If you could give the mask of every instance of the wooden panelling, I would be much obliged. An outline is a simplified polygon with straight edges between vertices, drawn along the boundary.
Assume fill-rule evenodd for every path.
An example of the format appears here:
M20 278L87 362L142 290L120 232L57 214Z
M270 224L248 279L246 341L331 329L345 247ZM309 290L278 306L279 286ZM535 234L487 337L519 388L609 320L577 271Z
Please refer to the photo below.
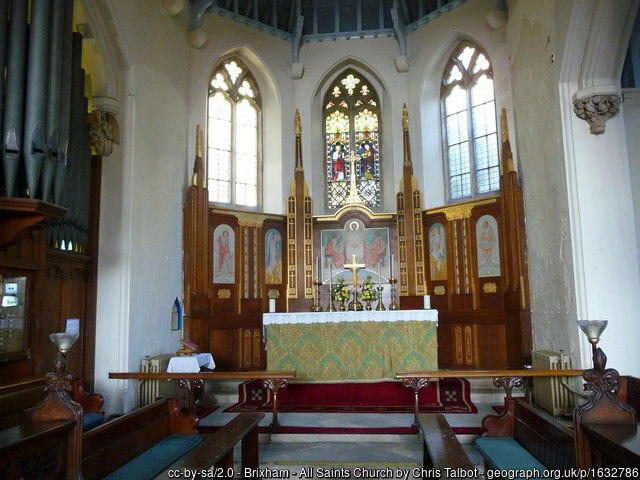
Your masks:
M81 336L68 353L66 370L79 376L91 369L87 388L91 388L93 376L93 350L87 351L86 347L87 339L95 334L95 317L90 312L94 293L89 287L90 272L92 263L92 258L77 254L55 250L47 250L44 244L40 244L37 248L31 245L35 238L43 243L47 238L38 231L21 237L29 245L26 250L41 249L45 254L45 263L42 269L34 271L30 270L31 260L26 258L26 269L16 268L16 262L9 262L13 267L7 271L4 264L0 264L0 271L23 274L28 276L28 286L26 319L29 357L11 362L10 367L3 369L0 378L0 386L23 378L42 376L54 368L53 362L57 351L48 334L64 331L67 318L79 318ZM17 245L10 245L9 250L21 250Z
M264 347L262 339L262 329L261 328L216 328L210 330L210 346L216 362L216 370L223 371L245 370L260 369L265 368L264 361Z

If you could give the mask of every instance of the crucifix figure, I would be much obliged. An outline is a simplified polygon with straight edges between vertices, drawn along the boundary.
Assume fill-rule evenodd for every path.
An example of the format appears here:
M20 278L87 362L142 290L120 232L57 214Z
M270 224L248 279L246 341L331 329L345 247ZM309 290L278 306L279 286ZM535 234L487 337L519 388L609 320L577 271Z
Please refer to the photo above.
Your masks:
M358 270L365 267L367 265L363 264L357 264L356 261L356 256L354 253L352 256L352 263L350 264L343 264L344 268L352 270L353 280L353 285L355 289L357 285L357 270Z

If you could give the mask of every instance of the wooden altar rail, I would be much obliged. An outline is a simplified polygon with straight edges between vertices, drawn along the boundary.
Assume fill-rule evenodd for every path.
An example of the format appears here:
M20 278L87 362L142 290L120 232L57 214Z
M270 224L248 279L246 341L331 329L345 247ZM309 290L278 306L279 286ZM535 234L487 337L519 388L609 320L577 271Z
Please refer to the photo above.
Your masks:
M270 426L271 432L278 424L278 393L281 388L286 388L290 380L295 379L296 371L243 371L241 372L213 372L177 373L109 372L109 379L135 379L140 380L155 379L178 380L178 392L177 403L180 411L195 414L195 402L204 389L204 380L213 380L230 379L247 380L262 379L264 386L272 391L273 397L273 414Z
M559 377L582 376L585 370L535 370L531 369L511 370L442 370L415 372L397 372L395 377L402 380L404 386L413 390L414 394L414 426L418 427L419 403L418 398L420 389L429 386L432 379L451 378L493 378L494 387L504 389L506 397L511 397L513 388L518 388L522 386L525 378L536 377Z

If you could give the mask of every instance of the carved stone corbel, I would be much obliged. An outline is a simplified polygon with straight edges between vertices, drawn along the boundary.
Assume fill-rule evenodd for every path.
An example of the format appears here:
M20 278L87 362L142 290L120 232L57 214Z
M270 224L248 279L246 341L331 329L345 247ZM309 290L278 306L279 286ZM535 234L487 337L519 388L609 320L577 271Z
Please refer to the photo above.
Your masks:
M595 135L603 134L605 131L605 125L606 121L618 112L621 102L621 96L615 93L593 95L583 98L574 98L574 113L580 118L588 122L590 126L590 132Z
M104 157L112 154L114 145L120 145L120 136L119 127L116 116L119 112L119 102L115 99L104 97L95 97L90 100L88 119L90 147L93 155L100 155Z

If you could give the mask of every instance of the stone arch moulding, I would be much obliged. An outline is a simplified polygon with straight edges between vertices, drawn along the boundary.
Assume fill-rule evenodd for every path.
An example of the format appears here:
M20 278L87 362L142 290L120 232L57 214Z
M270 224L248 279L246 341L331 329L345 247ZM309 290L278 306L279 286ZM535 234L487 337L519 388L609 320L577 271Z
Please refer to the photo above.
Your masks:
M80 0L79 7L85 14L91 30L92 36L83 40L83 48L90 53L82 57L89 60L92 96L89 100L89 106L92 138L91 142L93 154L107 156L112 154L114 144L120 144L119 126L116 117L120 112L121 73L129 68L130 62L115 23L109 6L88 0Z
M91 69L92 85L94 96L98 97L119 98L121 72L127 70L131 64L117 29L109 5L89 0L80 0L79 4L85 14L90 25L94 37L93 44L89 48L96 54L91 56ZM85 43L89 40L85 39Z
M263 60L249 45L244 44L229 49L220 55L215 61L211 63L208 74L210 78L217 66L224 60L230 57L235 56L239 57L247 66L251 71L263 95L263 102L268 101L268 97L272 97L277 105L281 105L281 96L273 75L267 64Z
M386 101L388 97L389 88L378 72L371 67L368 63L356 57L346 57L334 63L318 81L313 93L313 103L321 102L322 98L327 87L341 71L351 68L362 71L373 84L377 91L382 101Z
M214 71L222 62L231 57L238 57L251 72L260 89L262 102L262 172L275 171L282 172L284 159L288 158L283 153L281 142L273 141L282 137L283 114L282 109L282 96L274 75L266 62L246 43L229 48L211 61L209 66L205 71L207 76L204 83L205 92ZM262 208L267 208L270 199L281 198L285 195L282 184L278 187L272 184L268 190L263 182L261 197ZM195 124L207 125L207 108L202 111L203 117L199 120L192 122L193 126L192 137L195 138Z
M574 112L578 118L585 120L589 125L591 134L597 135L605 133L607 120L618 113L622 99L619 81L635 18L630 12L637 12L638 0L623 0L611 2L591 0L587 1L575 2L573 16L585 19L589 26L584 33L585 45L576 79L578 87L572 98Z

